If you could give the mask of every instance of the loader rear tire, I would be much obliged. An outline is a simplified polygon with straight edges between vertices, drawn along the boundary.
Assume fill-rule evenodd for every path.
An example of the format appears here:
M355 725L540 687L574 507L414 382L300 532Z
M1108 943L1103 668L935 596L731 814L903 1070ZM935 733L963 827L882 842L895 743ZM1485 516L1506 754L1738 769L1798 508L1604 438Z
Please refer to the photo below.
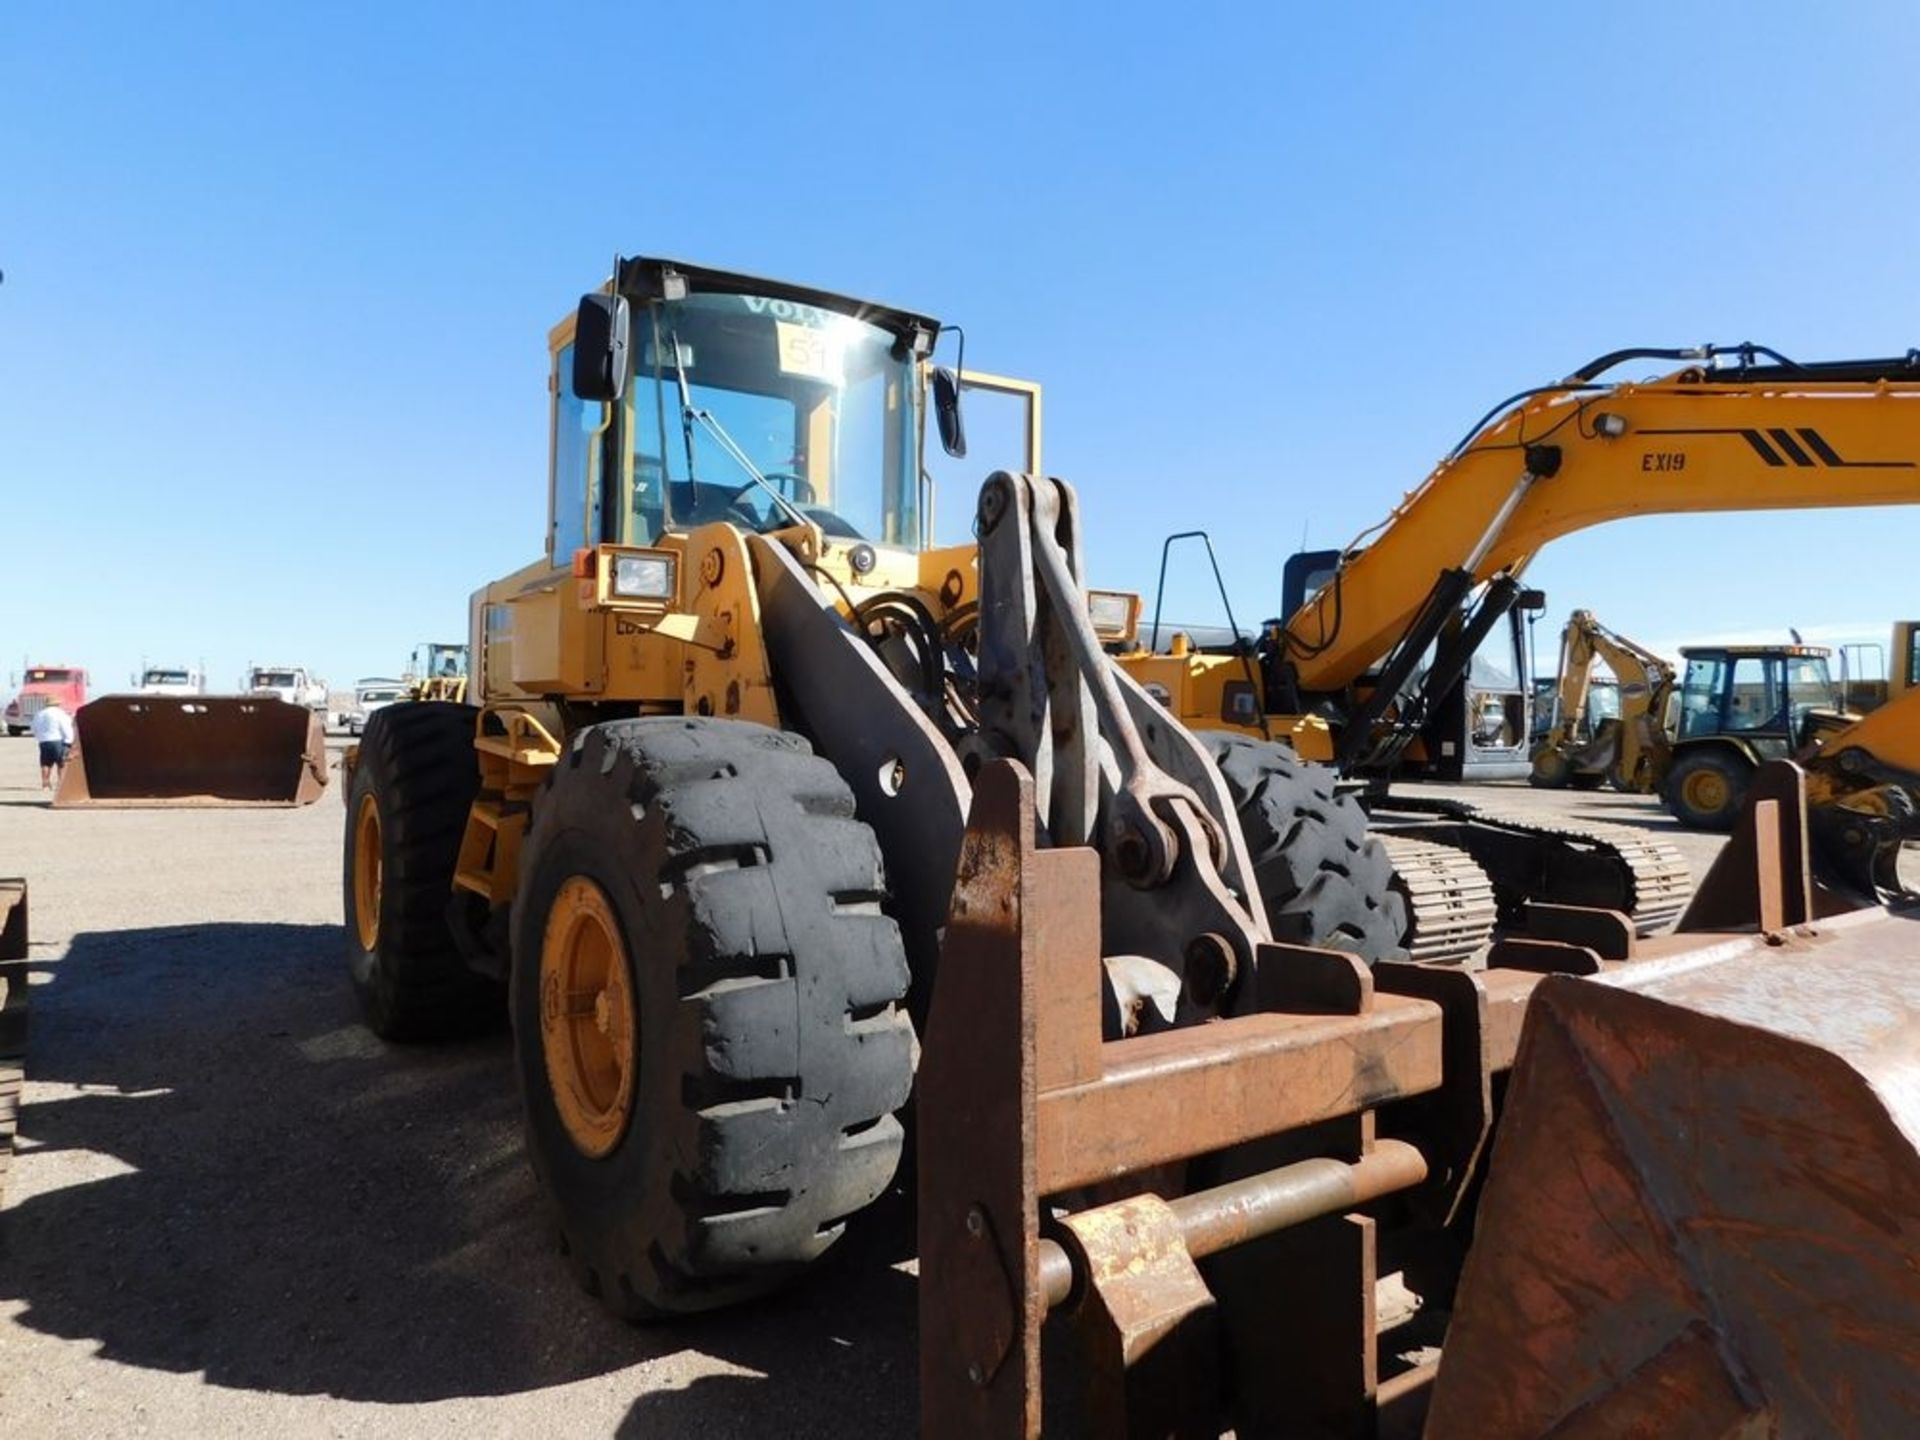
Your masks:
M1347 951L1371 963L1384 959L1404 959L1409 921L1404 898L1392 888L1392 865L1379 841L1368 833L1366 815L1352 798L1336 793L1334 770L1300 760L1288 746L1216 732L1205 736L1238 814L1274 940Z
M742 721L665 717L610 722L580 731L536 802L512 913L511 1015L530 1154L578 1280L616 1314L635 1321L717 1308L779 1288L824 1253L894 1178L904 1134L895 1114L910 1092L915 1038L902 1005L910 979L900 930L883 912L882 854L841 776L800 737Z
M343 876L346 951L352 982L369 1027L385 1040L412 1041L467 1033L498 1017L500 986L467 968L447 922L453 874L470 807L479 784L473 741L475 710L461 705L422 703L386 707L368 718L347 796Z

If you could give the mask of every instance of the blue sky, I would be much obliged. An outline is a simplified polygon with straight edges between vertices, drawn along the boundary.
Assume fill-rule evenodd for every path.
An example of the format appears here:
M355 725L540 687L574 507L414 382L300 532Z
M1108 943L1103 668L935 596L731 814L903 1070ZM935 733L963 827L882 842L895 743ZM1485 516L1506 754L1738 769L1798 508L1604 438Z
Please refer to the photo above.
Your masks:
M965 324L970 364L1046 382L1049 468L1079 484L1095 582L1150 590L1164 532L1208 525L1243 619L1277 606L1281 560L1300 543L1339 544L1384 513L1491 401L1621 345L1759 339L1801 359L1894 353L1920 342L1911 92L1920 66L1920 10L1897 4L1325 7L1036 5L124 5L0 7L0 529L6 559L0 659L71 659L118 683L142 658L204 658L217 682L255 658L308 663L336 681L395 669L415 641L462 631L468 591L539 553L545 506L544 334L619 251L679 255L892 301ZM1889 511L1631 521L1561 541L1532 571L1558 615L1576 604L1655 644L1788 627L1874 635L1920 606L1911 573L1920 516ZM1176 615L1214 618L1197 553L1170 586Z

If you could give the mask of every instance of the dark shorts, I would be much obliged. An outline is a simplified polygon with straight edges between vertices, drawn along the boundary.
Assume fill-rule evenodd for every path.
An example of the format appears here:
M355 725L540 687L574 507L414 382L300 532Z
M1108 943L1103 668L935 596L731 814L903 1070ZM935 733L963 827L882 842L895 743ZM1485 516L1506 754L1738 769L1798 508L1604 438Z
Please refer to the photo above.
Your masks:
M39 763L43 766L63 765L67 762L68 746L64 741L41 741L39 745Z

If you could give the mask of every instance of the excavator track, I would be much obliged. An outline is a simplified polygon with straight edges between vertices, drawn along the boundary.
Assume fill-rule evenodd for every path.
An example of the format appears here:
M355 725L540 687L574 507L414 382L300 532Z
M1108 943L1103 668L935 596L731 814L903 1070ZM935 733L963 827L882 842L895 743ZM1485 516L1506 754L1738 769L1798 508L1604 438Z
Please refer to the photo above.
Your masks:
M1405 835L1465 851L1490 874L1504 924L1523 925L1526 901L1585 905L1618 910L1628 915L1641 937L1666 932L1678 919L1694 893L1691 873L1680 851L1669 842L1629 826L1547 820L1538 815L1449 800L1431 800L1395 795L1374 813L1376 827L1407 824Z
M1406 944L1411 961L1463 962L1488 946L1499 913L1493 883L1471 856L1461 849L1404 835L1384 834L1378 836L1393 867L1393 886L1406 900L1409 922Z

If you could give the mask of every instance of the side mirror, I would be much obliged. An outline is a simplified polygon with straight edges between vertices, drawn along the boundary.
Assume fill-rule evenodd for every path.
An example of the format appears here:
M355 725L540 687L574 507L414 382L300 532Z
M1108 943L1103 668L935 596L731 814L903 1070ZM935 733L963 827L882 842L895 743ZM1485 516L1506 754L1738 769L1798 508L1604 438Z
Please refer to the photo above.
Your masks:
M572 386L575 396L588 402L615 402L623 395L627 373L630 321L629 306L624 297L596 292L583 296L578 310L575 330Z
M1527 613L1540 613L1546 609L1547 602L1545 591L1538 589L1523 589L1517 597L1517 608Z
M955 372L943 366L937 366L932 371L933 401L939 436L944 450L953 458L965 458L967 451L960 397L960 382Z

